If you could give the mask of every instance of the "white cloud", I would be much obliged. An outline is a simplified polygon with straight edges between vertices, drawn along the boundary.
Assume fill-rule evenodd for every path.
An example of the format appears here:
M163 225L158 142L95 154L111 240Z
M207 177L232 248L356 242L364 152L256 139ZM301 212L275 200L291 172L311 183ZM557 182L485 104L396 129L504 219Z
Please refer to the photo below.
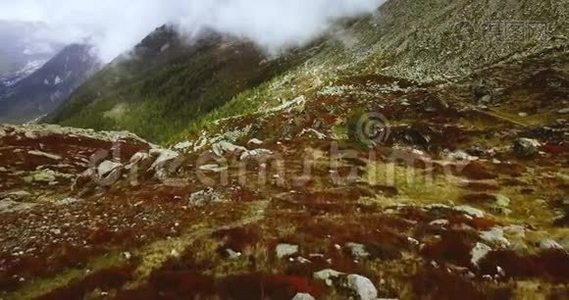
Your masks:
M166 23L174 23L189 31L205 26L211 27L216 30L252 39L262 46L272 49L304 43L321 33L334 18L345 17L373 11L384 0L135 0L20 0L16 1L0 0L0 19L7 19L27 21L40 21L49 25L51 37L66 42L76 42L88 37L98 46L102 58L107 61L128 50L155 28Z

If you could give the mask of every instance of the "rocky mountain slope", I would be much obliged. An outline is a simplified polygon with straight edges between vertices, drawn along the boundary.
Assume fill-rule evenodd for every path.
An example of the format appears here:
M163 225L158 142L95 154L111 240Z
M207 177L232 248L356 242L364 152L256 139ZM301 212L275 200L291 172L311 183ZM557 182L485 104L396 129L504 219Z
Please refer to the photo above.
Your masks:
M22 123L34 120L51 112L70 96L73 91L100 69L100 62L91 52L91 46L75 44L66 47L39 68L30 74L20 74L26 76L0 88L0 122Z
M175 145L168 150L128 133L108 133L46 125L0 127L0 298L11 299L383 299L566 299L569 294L569 198L569 44L563 36L566 7L557 2L431 1L392 0L384 5L377 16L347 22L310 47L310 55L298 50L302 62L217 104L209 113L192 115L183 133L168 132ZM112 88L102 90L101 99L88 84L81 90L99 100L82 105L90 111L105 101L105 112L117 105ZM479 28L462 21L505 25L491 44ZM538 43L532 38L536 22L550 24ZM420 51L421 40L428 31L439 38ZM122 68L145 68L144 64L130 59ZM131 79L121 73L116 80L144 80L136 71ZM154 56L161 51L151 48L144 54ZM508 31L516 24L524 28L519 39L520 30ZM161 61L147 70L164 68Z
M205 50L192 49L201 55L188 59L176 52L170 56L179 58L161 65L149 73L143 73L129 82L121 82L118 88L106 88L112 80L94 80L72 98L72 102L50 121L64 125L114 130L128 129L154 141L174 141L180 138L180 131L192 126L200 128L211 115L228 116L252 112L261 106L268 107L277 105L282 101L313 92L332 81L340 74L379 73L423 82L464 76L476 69L512 57L538 52L544 48L567 43L568 10L562 1L549 1L536 3L529 1L469 1L395 0L386 2L374 15L338 24L319 40L310 45L282 56L279 60L269 60L262 69L249 70L256 76L238 89L224 87L222 83L237 78L251 78L238 67L219 63L222 57L230 61L237 58L245 64L245 59L232 51L240 48L220 47L226 51L221 53L212 52L216 47ZM226 74L204 84L198 84L196 78L212 78L208 74L214 70L223 70ZM260 53L249 45L249 50L256 54L254 61L249 61L246 65L250 67L263 60ZM125 115L121 118L113 118L113 112L128 111L127 107L133 108L135 113ZM160 42L148 47L155 53L168 43ZM155 35L167 39L173 35L159 31ZM104 97L98 97L97 92L110 90ZM180 90L180 82L189 90ZM144 105L129 105L129 103L144 103ZM212 69L203 69L203 63ZM205 107L196 103L207 102ZM150 119L151 128L145 125ZM176 81L176 87L171 86Z
M309 98L302 98L257 115L246 115L220 121L217 128L198 140L177 145L188 149L184 154L160 148L131 135L49 127L1 127L2 185L0 247L0 285L5 299L80 299L84 298L123 299L189 298L256 299L289 299L312 296L318 299L375 298L428 299L507 299L566 298L569 266L567 219L569 131L566 125L569 103L554 100L569 96L569 47L551 49L511 63L496 64L471 76L492 82L498 90L487 104L478 103L477 88L470 76L448 84L419 84L408 80L379 75L346 76ZM377 120L362 114L362 109L388 118L386 135L353 135L349 119Z
M163 142L188 126L189 121L205 114L226 103L239 93L257 85L276 74L302 62L303 57L293 55L269 61L261 51L250 42L237 39L206 30L191 38L186 38L169 26L162 26L144 40L128 55L119 58L82 87L57 111L48 120L53 122L71 126L111 130L115 129L130 130L146 138Z

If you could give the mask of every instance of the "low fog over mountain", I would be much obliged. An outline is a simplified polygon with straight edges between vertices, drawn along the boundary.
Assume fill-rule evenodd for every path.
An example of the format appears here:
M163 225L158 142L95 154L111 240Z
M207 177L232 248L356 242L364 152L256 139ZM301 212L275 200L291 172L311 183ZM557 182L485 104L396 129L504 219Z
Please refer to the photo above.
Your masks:
M83 2L68 0L20 0L0 4L0 19L10 19L45 22L54 29L48 34L65 43L80 42L87 37L98 47L103 60L108 62L121 53L128 50L155 28L167 23L179 24L185 32L193 32L205 26L220 32L250 38L273 52L284 46L298 45L306 42L325 30L330 22L338 18L356 16L362 13L369 13L378 7L382 0L314 0L310 1L298 0L283 1L279 0L215 0L211 1L191 0L174 0L170 1L150 0L142 0L135 3L128 0L107 0Z

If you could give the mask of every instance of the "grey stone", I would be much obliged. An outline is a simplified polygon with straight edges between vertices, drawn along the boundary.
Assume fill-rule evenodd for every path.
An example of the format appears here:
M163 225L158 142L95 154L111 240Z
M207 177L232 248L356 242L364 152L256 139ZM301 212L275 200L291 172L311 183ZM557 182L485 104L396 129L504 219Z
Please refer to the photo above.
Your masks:
M518 138L514 143L514 148L513 146L514 151L518 156L523 157L530 157L535 155L539 153L539 149L538 148L540 145L539 141L538 141L534 139L522 138Z
M347 243L346 246L350 251L350 253L353 257L357 259L362 259L367 258L371 255L370 254L367 250L365 245L356 243Z
M491 250L492 252L492 248L485 244L481 243L477 243L475 247L472 249L471 254L471 261L474 266L478 266L478 264Z
M183 162L183 158L181 154L175 151L157 148L155 148L150 150L150 155L157 158L151 166L149 170L154 170L156 178L162 180L167 179L167 177L174 173L179 169Z
M353 291L355 295L357 300L376 300L378 297L378 292L371 280L363 276L355 274L350 274L352 275L348 275L346 282L346 287Z
M122 168L122 164L115 162L107 160L108 161L103 161L97 168L97 172L98 176L102 178L105 177L115 170L121 168Z
M276 248L276 254L279 259L296 254L299 252L299 247L298 245L284 244L278 244Z
M316 280L323 281L329 286L333 286L333 280L338 278L343 275L345 274L331 269L326 269L314 273L312 277Z
M231 249L227 249L225 250L230 260L234 260L239 259L242 255L242 253L240 252L235 251Z
M541 249L546 250L555 249L559 250L563 250L564 248L559 243L554 240L550 239L541 240L539 245Z
M315 298L309 294L305 293L297 293L292 300L315 300Z

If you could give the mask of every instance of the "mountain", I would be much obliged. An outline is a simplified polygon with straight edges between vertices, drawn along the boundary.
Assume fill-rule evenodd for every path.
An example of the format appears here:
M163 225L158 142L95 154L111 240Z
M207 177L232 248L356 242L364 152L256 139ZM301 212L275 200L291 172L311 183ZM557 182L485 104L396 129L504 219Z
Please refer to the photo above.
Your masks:
M22 123L34 120L52 111L57 107L78 87L100 68L100 62L92 53L92 46L73 44L64 48L56 55L38 69L25 77L0 89L0 122Z
M157 29L141 42L132 52L117 59L85 84L59 109L47 119L53 122L77 127L92 128L103 130L129 130L154 141L164 141L186 128L190 121L223 105L240 93L258 85L278 74L303 62L304 56L292 54L288 56L270 60L252 42L220 34L210 30L203 30L192 37L186 37L171 26L164 26Z
M64 125L116 130L123 129L130 130L154 141L174 141L182 131L190 127L201 127L199 120L211 113L230 116L245 111L253 112L259 106L269 106L291 97L291 90L311 90L333 79L339 73L379 73L421 81L443 80L450 77L467 75L475 69L518 53L538 51L547 45L565 43L567 23L564 6L554 1L529 5L525 1L508 3L473 1L422 1L399 0L387 2L375 15L339 23L321 38L310 45L284 54L276 59L267 59L249 43L233 39L217 39L200 38L189 46L179 42L169 43L170 38L179 39L171 30L159 29L134 50L134 57L110 67L86 84L50 121ZM283 83L282 93L271 90L271 81ZM139 51L148 51L149 59L135 59ZM259 97L263 101L238 101L253 96ZM181 44L188 54L180 54L178 47L169 44ZM242 85L225 85L237 79L243 80ZM505 28L512 28L510 33L495 34ZM512 33L516 25L522 27L520 34ZM237 99L231 107L225 104L232 99ZM522 23L508 20L529 20ZM119 112L132 111L126 115Z
M122 56L82 86L53 116L58 123L103 128L129 129L150 138L151 142L131 133L62 127L50 124L0 125L0 298L7 299L371 299L566 299L569 294L569 45L567 30L569 7L561 1L490 0L389 0L374 14L340 22L312 44L269 59L249 42L209 31L188 38L166 26L158 29L126 56Z
M46 28L45 24L39 23L8 21L0 20L0 87L11 85L35 71L62 49L63 45L46 37L42 34Z

